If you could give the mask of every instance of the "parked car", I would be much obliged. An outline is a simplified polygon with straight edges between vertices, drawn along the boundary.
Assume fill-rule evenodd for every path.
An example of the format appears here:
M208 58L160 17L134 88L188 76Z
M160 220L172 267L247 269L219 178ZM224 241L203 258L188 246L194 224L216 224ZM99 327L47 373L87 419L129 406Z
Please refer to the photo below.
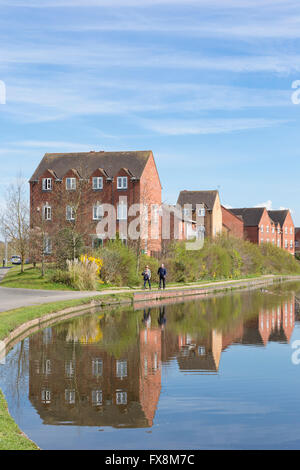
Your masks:
M16 255L15 255L13 256L12 256L11 260L12 264L16 265L20 265L21 263L21 257Z

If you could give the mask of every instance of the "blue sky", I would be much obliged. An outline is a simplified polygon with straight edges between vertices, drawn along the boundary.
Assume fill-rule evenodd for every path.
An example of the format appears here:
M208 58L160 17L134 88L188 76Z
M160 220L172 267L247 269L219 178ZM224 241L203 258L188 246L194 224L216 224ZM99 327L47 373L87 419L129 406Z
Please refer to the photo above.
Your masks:
M0 80L6 84L6 105L0 105L0 146L1 176L0 202L7 184L21 170L25 177L29 178L45 152L60 152L94 150L153 150L162 180L164 202L175 203L180 189L219 189L222 203L234 207L267 204L275 209L285 207L292 209L296 224L300 226L299 171L300 148L299 144L300 105L291 103L292 82L300 79L300 15L299 0L0 0Z

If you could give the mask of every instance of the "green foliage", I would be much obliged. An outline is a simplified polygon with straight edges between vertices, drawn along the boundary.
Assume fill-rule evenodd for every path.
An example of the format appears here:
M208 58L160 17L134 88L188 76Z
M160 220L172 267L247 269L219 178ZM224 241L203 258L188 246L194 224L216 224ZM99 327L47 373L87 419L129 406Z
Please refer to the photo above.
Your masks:
M83 240L81 235L72 231L70 228L64 228L58 232L54 240L53 247L54 254L56 261L57 268L62 269L66 269L67 264L67 260L70 260L78 258L83 254L84 246Z
M119 286L134 286L139 284L140 280L137 274L136 267L136 256L134 252L120 240L116 239L108 242L107 244L96 251L96 256L103 260L103 266L101 272L101 279L106 283L112 283Z
M51 275L50 276L50 280L55 283L63 284L68 286L72 286L72 283L71 276L69 272L69 271L58 269L54 271L53 271Z

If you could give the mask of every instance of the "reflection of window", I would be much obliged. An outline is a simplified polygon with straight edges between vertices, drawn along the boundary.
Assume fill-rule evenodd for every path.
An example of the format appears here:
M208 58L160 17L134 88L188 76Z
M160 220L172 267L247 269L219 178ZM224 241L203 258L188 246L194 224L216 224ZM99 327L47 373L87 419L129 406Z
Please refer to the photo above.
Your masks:
M118 405L127 404L127 392L121 391L116 391L116 404Z
M201 356L205 355L206 349L205 351L205 347L201 346L199 346L198 349L198 354Z
M119 378L127 377L127 361L125 360L117 360L116 363L116 376Z
M148 372L148 364L147 357L144 357L144 375L147 376Z
M158 367L158 355L156 352L154 355L154 370L156 371Z
M52 340L52 328L47 328L43 330L43 344L49 344Z
M73 360L70 360L65 362L65 373L67 377L72 377L74 375L75 369L75 365Z
M97 358L92 360L92 374L97 377L98 376L102 376L103 370L103 360L99 358Z
M51 373L51 361L52 360L48 359L43 362L43 374L46 375L50 375Z
M92 393L92 403L94 406L98 406L102 405L102 391L100 390L93 390Z
M75 404L75 390L71 389L66 389L65 392L65 399L66 403L71 404Z
M51 391L46 389L45 389L42 390L41 399L42 403L47 404L51 403Z

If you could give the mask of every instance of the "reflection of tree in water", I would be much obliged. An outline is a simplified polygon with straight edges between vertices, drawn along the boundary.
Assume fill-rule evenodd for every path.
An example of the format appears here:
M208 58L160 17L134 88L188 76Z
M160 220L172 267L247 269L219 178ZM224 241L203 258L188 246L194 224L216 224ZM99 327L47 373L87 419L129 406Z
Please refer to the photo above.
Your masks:
M22 391L26 385L29 372L29 337L28 339L23 340L16 346L9 353L6 358L5 368L7 372L5 377L6 385L6 389L14 400L17 410L21 406L20 399Z

